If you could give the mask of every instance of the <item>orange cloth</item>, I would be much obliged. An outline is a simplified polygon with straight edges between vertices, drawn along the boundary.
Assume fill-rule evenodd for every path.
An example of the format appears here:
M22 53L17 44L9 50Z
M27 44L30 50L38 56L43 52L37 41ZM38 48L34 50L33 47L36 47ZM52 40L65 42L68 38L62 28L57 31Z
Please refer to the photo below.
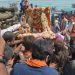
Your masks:
M24 33L23 29L20 25L19 30L20 33Z
M26 61L26 65L27 64L30 66L37 67L41 67L46 66L48 65L44 62L46 61L35 60L37 59L33 60L30 60Z

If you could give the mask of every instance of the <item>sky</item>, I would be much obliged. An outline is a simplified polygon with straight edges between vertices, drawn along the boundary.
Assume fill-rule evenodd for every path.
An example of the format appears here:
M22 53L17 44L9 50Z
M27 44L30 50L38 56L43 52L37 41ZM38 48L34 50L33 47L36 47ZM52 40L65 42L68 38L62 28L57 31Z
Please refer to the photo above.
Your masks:
M71 6L74 2L75 4L75 0L29 0L30 2L38 5L39 6L51 6L52 8L52 6L57 8L58 9L66 9L64 8L68 9L66 8L71 8Z
M69 7L69 10L74 2L75 4L75 0L28 0L29 2L35 4L33 5L38 5L40 7L41 6L42 7L47 6L56 7L58 9L68 9ZM19 2L22 0L0 0L0 6L6 6L10 4L11 3L17 3L19 6Z

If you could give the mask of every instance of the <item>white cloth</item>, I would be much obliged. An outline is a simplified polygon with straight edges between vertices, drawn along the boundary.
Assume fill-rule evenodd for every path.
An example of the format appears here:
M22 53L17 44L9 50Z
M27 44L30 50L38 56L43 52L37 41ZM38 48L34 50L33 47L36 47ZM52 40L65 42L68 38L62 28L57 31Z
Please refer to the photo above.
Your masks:
M21 25L20 23L18 24L14 24L16 25L11 26L8 28L1 30L1 34L2 36L5 32L9 31L13 32L17 30Z
M59 21L57 20L55 20L55 26L59 28L60 29L59 25Z
M64 19L65 23L65 28L66 30L69 26L68 21L65 17Z

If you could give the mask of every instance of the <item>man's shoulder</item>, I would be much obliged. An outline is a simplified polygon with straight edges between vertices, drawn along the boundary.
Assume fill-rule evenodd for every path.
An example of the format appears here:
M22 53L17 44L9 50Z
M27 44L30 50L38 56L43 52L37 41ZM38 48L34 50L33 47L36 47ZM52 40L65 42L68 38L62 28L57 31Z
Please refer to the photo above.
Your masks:
M24 63L16 63L14 66L14 68L18 68L25 67L27 65Z
M59 75L58 71L56 69L52 68L49 67L49 71L51 74L52 75Z
M38 73L39 70L41 70L42 73L44 73L44 74L48 74L48 75L60 75L58 73L57 70L54 69L46 66L45 67L41 67L41 68L34 68L34 67L32 68L35 71L35 69L37 69L37 72L36 73ZM14 67L15 69L22 70L22 71L24 70L26 71L26 70L28 70L28 67L30 69L29 66L26 64L25 63L17 63L17 64L16 63ZM22 70L22 69L24 69Z
M42 68L44 74L47 75L59 75L58 71L55 69L48 66L46 66Z

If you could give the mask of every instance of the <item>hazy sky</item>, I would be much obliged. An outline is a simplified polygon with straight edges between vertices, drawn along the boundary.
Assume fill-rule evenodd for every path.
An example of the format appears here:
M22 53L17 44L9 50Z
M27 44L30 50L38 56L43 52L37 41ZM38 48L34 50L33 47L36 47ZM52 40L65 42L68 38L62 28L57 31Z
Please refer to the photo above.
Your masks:
M71 6L74 2L75 4L75 0L28 0L29 2L35 4L33 5L44 6L54 6L59 9L70 8L71 8ZM1 5L4 6L10 4L8 3L17 2L19 5L19 2L22 0L0 0L0 7Z
M51 5L49 6L54 6L60 9L63 8L71 8L71 6L74 2L75 4L75 0L28 0L31 2L38 5L39 6L46 6Z

